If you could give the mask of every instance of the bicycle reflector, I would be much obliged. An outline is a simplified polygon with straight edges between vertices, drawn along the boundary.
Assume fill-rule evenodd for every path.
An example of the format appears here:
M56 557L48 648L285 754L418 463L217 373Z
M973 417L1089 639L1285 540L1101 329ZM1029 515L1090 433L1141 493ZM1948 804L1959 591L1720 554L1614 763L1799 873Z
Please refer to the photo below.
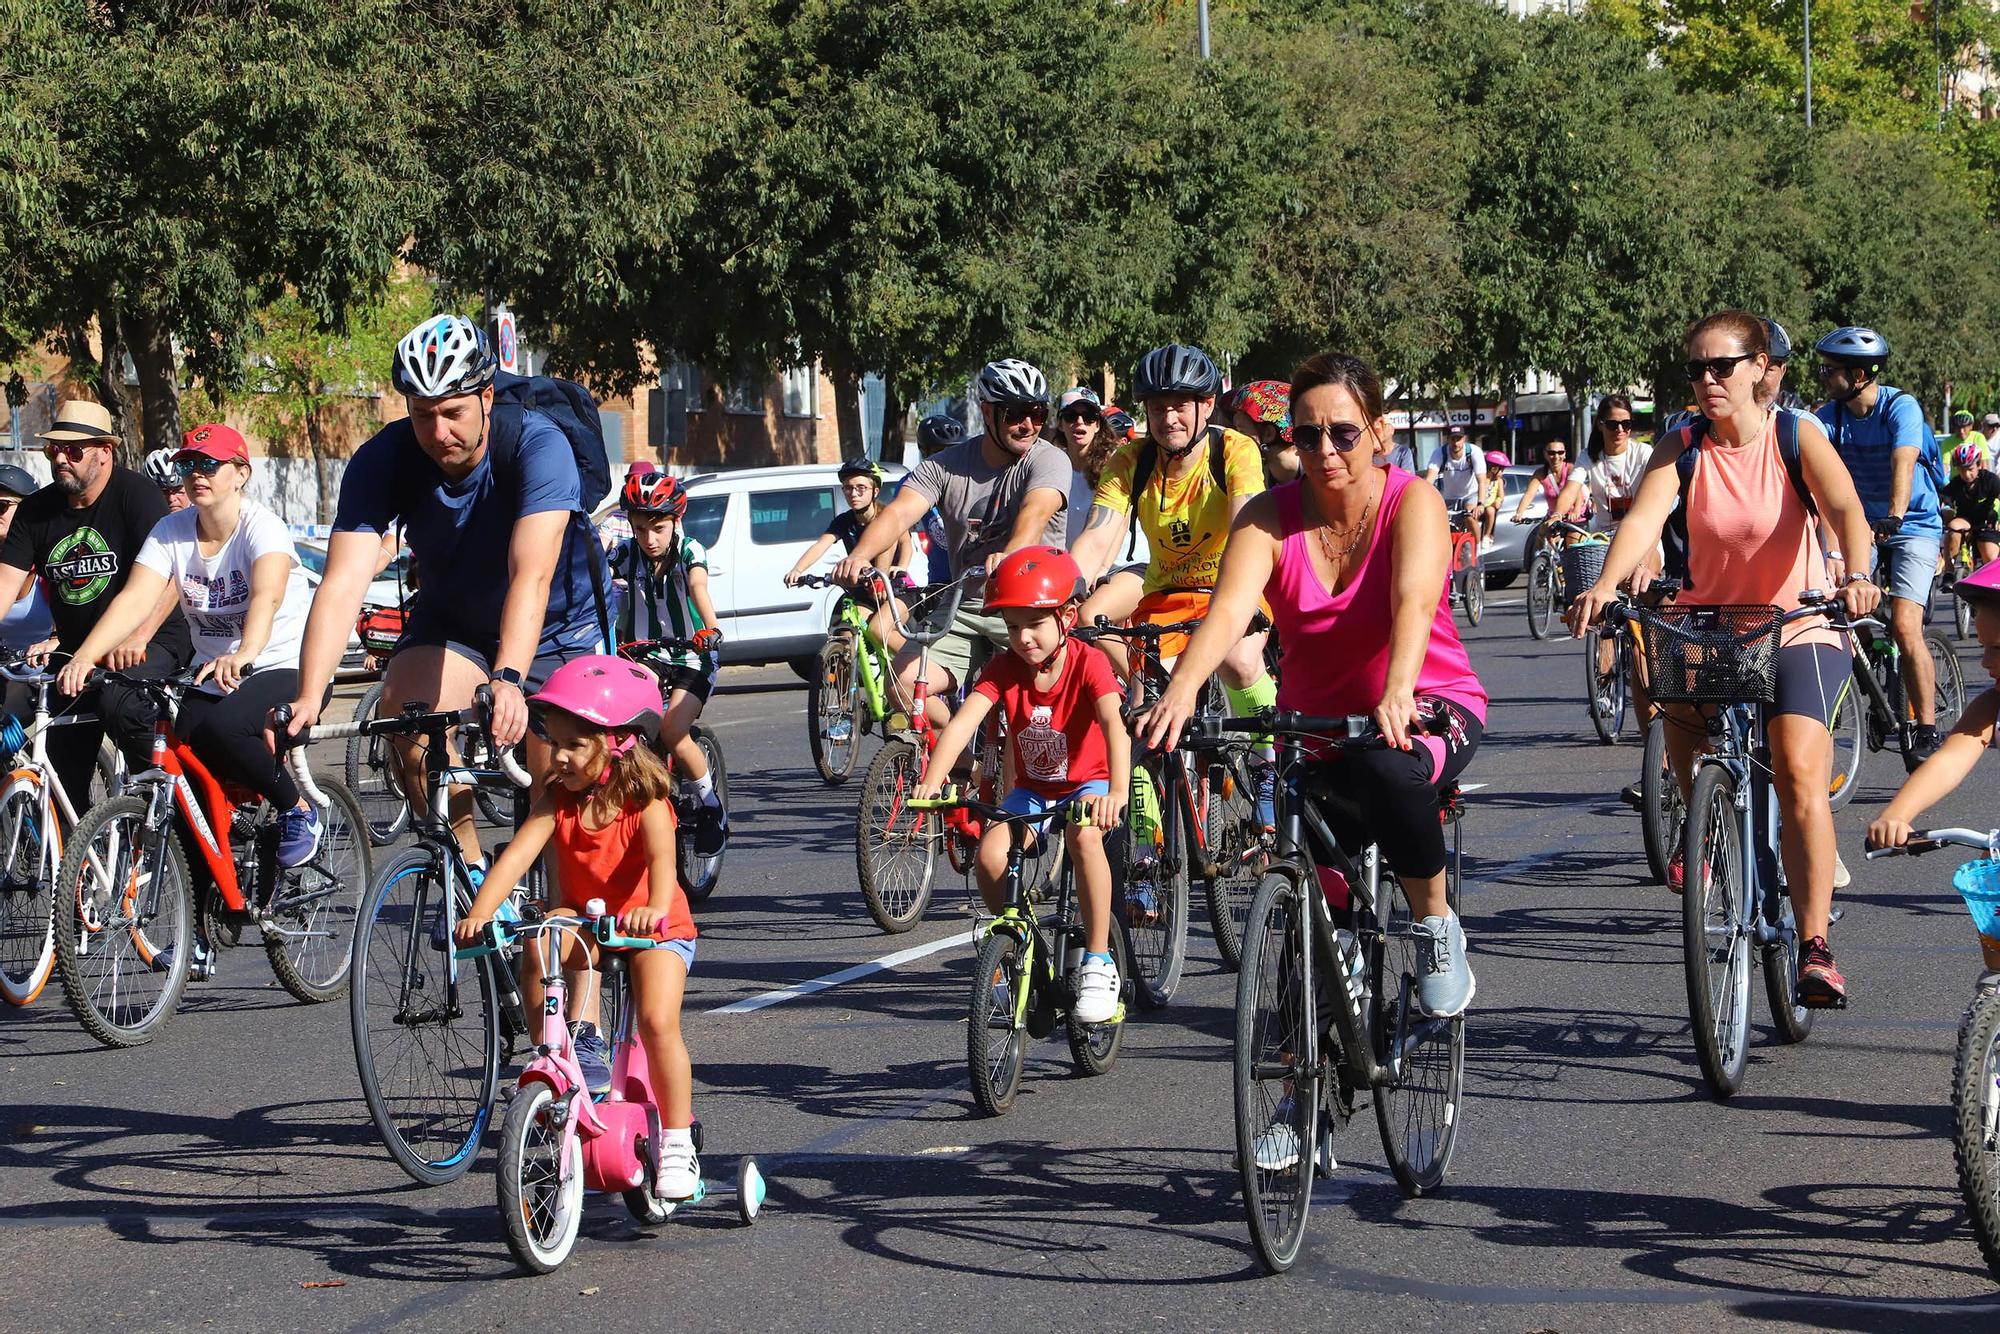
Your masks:
M1988 857L1968 861L1959 866L1953 876L1953 884L1965 902L1983 942L2000 948L2000 860Z

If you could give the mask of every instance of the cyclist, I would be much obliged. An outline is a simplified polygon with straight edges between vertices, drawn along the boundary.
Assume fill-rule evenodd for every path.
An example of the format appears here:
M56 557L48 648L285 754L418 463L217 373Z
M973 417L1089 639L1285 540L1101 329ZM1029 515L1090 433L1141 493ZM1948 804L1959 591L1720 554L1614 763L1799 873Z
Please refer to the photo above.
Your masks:
M2000 478L1987 468L1980 445L1967 441L1954 449L1956 474L1946 488L1943 499L1943 513L1947 520L1947 569L1953 569L1963 543L1973 542L1975 567L2000 558Z
M159 487L171 513L187 508L190 503L184 481L175 463L176 450L165 447L148 452L143 461L143 472Z
M1040 371L1018 358L987 362L974 381L984 426L981 436L944 449L920 463L904 480L895 497L869 525L852 553L835 569L836 579L854 581L921 519L926 509L936 507L947 535L952 568L970 584L952 622L928 652L929 716L941 727L949 715L945 699L993 649L1006 647L1008 633L1005 621L984 611L978 585L1003 556L1026 545L1058 545L1067 529L1063 518L1072 472L1068 456L1041 437L1049 412L1047 383ZM911 699L923 653L906 643L897 656L899 687ZM950 604L940 597L937 615Z
M1983 464L1991 461L1988 456L1990 445L1988 438L1975 427L1975 419L1970 411L1960 410L1953 414L1952 423L1956 438L1949 443L1955 457L1958 450L1967 445L1977 446Z
M881 467L871 459L858 458L845 461L838 470L837 477L849 508L832 519L822 534L799 558L782 579L786 586L795 586L800 576L806 573L837 540L846 552L851 552L868 523L879 513L883 476ZM906 532L900 537L891 560L891 573L908 583L914 545L912 533Z
M1728 309L1699 320L1686 333L1686 370L1704 417L1659 441L1636 499L1617 529L1598 582L1575 599L1570 614L1571 631L1581 636L1629 577L1642 590L1649 579L1643 568L1678 505L1685 518L1686 586L1676 600L1682 604L1799 606L1799 591L1823 587L1826 564L1819 535L1822 521L1862 562L1842 580L1838 596L1855 616L1870 613L1882 595L1865 574L1871 534L1853 484L1817 423L1796 415L1800 482L1794 482L1780 442L1777 410L1761 401L1767 331L1761 318ZM1777 654L1775 704L1766 708L1773 777L1780 805L1782 855L1801 940L1799 991L1803 1004L1844 1005L1846 991L1827 942L1836 861L1830 794L1832 746L1829 724L1850 666L1848 642L1821 620L1808 618L1788 627ZM1691 789L1693 757L1707 730L1694 706L1669 705L1668 759L1684 797ZM1685 878L1685 827L1668 864L1669 887L1679 893ZM1696 451L1683 498L1678 457L1689 447ZM1798 487L1802 482L1821 520L1817 521Z
M1484 455L1486 465L1486 480L1481 495L1482 519L1480 538L1482 552L1491 548L1500 513L1505 500L1505 473L1511 462L1506 454L1498 450L1487 450Z
M0 647L12 652L22 652L50 637L52 626L48 600L41 579L31 576L16 598L0 617ZM39 490L39 483L24 469L15 465L0 465L0 542L2 546L24 500Z
M1547 525L1568 517L1573 511L1565 510L1560 502L1569 484L1573 470L1567 442L1553 439L1543 446L1543 463L1531 477L1512 516L1513 523L1524 522L1527 511L1539 492L1547 507L1538 539L1546 542Z
M1595 459L1585 468L1574 470L1556 507L1562 513L1588 512L1588 528L1594 533L1613 534L1619 522L1629 510L1652 457L1652 446L1636 440L1632 405L1628 395L1613 392L1599 400L1593 432L1597 447ZM1634 670L1629 677L1635 708L1640 718L1650 718L1650 702L1644 688L1643 671ZM1598 646L1600 673L1609 672L1614 643L1608 636ZM1661 562L1659 551L1648 552L1644 562L1649 572L1658 572ZM1628 800L1637 800L1638 788L1633 784L1624 791Z
M1394 439L1377 373L1354 356L1324 352L1299 366L1291 383L1292 431L1304 468L1301 479L1253 499L1237 518L1208 616L1185 650L1159 703L1140 723L1137 738L1145 747L1172 746L1194 710L1202 684L1248 627L1261 598L1268 600L1284 654L1277 703L1284 709L1325 716L1372 715L1388 746L1383 750L1350 752L1314 765L1304 780L1322 784L1344 846L1378 845L1407 896L1420 957L1414 995L1419 1008L1438 1018L1463 1013L1476 992L1462 926L1448 903L1447 852L1439 814L1438 786L1454 780L1470 760L1483 732L1488 700L1455 629L1448 597L1449 529L1443 501L1404 469L1382 466Z
M1120 447L1095 493L1089 523L1073 554L1086 574L1101 574L1109 566L1135 517L1146 535L1151 556L1142 581L1117 578L1096 591L1082 607L1082 620L1176 622L1206 615L1234 517L1264 488L1262 465L1255 444L1245 436L1209 422L1222 379L1212 360L1198 348L1170 343L1146 353L1137 366L1133 388L1149 419L1147 441ZM1264 665L1265 632L1238 636L1219 667L1232 710L1243 715L1272 705L1278 692ZM1267 741L1258 747L1255 771L1257 816L1266 829L1275 827L1275 758ZM1185 639L1162 639L1157 648L1162 663L1179 656ZM1108 655L1122 674L1130 670L1124 647L1107 640Z
M1480 531L1484 517L1481 496L1485 488L1487 470L1485 457L1468 443L1464 427L1454 424L1447 428L1445 446L1424 474L1425 481L1437 487L1450 513L1465 512L1474 532Z
M1289 414L1289 384L1267 379L1249 382L1232 390L1223 401L1222 425L1247 436L1257 443L1262 453L1267 486L1296 479L1300 470L1297 450L1288 440Z
M1103 832L1120 826L1130 782L1130 738L1122 716L1122 690L1106 656L1094 646L1071 639L1085 585L1076 562L1058 547L1017 549L996 565L986 589L985 610L999 612L1009 629L1009 651L990 658L957 714L941 733L916 790L917 797L935 797L988 713L997 706L1006 715L1007 770L1017 781L1001 804L1016 814L1036 814L1058 804L1081 803L1089 809L1089 823L1065 826L1066 849L1076 869L1086 951L1078 974L1073 1015L1082 1024L1104 1023L1115 1017L1120 981L1110 950L1112 877ZM996 821L983 832L976 859L977 880L988 911L997 915L1006 905L1003 881L1010 844L1009 829Z
M1103 423L1103 406L1097 392L1081 384L1063 392L1056 407L1060 442L1072 462L1072 478L1065 509L1068 543L1072 545L1080 535L1089 513L1092 489L1115 444Z
M53 636L30 649L35 657L75 651L129 579L134 561L156 523L169 512L160 491L141 473L118 466L114 460L118 434L108 411L97 403L76 399L59 407L57 421L41 437L55 479L22 501L0 549L0 586L12 606L32 572L38 572L49 594ZM121 682L109 682L78 697L76 706L99 720L48 730L46 744L50 760L63 786L80 804L86 801L101 739L109 733L135 771L149 766L154 710L149 698ZM105 655L107 665L139 679L167 677L185 668L192 651L187 621L178 611L172 589L163 589L143 620Z
M1798 412L1809 412L1809 405L1796 392L1782 388L1792 351L1792 344L1787 331L1775 319L1764 317L1770 362L1758 393L1759 402ZM1669 424L1669 428L1687 424L1697 413L1692 409ZM1667 432L1660 432L1662 439Z
M1869 520L1886 572L1890 627L1901 651L1902 669L1917 723L1904 763L1912 769L1935 749L1935 668L1923 638L1924 619L1943 539L1938 498L1942 467L1916 397L1879 381L1891 353L1887 340L1873 329L1848 325L1828 333L1814 346L1821 359L1817 374L1830 399L1815 411L1852 478Z
M704 753L690 735L715 685L722 636L710 594L706 552L683 527L689 494L678 479L637 464L623 483L619 502L633 533L610 554L611 575L626 588L616 620L616 640L622 644L665 637L693 641L697 649L677 649L665 655L660 685L667 704L658 740L703 804L691 835L694 854L705 859L720 855L728 839L728 821Z
M409 603L405 632L384 670L381 708L386 717L419 700L438 710L464 709L482 684L492 687L494 743L508 747L527 738L529 771L539 775L547 764L541 739L527 736L526 695L565 660L599 651L604 630L597 615L604 579L602 551L594 537L571 520L580 508L580 479L569 442L555 422L533 410L494 401L497 360L483 331L462 316L438 315L411 329L392 354L391 379L410 415L384 427L356 451L344 472L325 567L306 623L291 729L294 733L316 721L392 525L399 523L423 579ZM453 794L451 820L467 857L482 866L470 792ZM396 739L407 792L420 811L425 800L419 739Z

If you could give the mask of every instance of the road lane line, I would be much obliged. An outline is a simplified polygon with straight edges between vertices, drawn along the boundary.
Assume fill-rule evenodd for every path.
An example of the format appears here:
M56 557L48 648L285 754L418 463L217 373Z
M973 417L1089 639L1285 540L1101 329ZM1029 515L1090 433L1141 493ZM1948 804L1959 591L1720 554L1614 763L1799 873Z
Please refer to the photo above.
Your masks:
M943 950L971 943L977 934L969 930L944 939L895 952L875 960L786 987L767 992L708 1012L717 1015L748 1013L824 991L839 985L887 970Z
M752 717L708 721L704 719L702 726L708 729L737 725L754 721L763 722L768 721L774 715L760 714ZM803 715L807 710L802 706L787 713L782 712L774 716Z

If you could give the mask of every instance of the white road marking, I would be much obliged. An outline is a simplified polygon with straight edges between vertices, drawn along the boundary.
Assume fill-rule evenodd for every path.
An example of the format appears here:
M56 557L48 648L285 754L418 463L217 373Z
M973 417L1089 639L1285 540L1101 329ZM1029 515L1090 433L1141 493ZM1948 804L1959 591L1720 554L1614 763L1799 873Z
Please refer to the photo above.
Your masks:
M1461 793L1468 793L1484 789L1491 785L1482 781L1478 783L1468 783L1459 785Z
M971 943L975 938L975 932L969 930L941 940L895 952L872 961L847 968L834 973L768 992L710 1011L719 1015L748 1013L827 990L839 985L897 967L903 964L944 950Z
M753 717L739 718L716 721L703 721L702 726L707 729L738 725L752 721L765 722L773 715L765 714L760 714ZM807 711L802 707L789 711L791 715L802 715ZM782 712L776 716L789 716Z

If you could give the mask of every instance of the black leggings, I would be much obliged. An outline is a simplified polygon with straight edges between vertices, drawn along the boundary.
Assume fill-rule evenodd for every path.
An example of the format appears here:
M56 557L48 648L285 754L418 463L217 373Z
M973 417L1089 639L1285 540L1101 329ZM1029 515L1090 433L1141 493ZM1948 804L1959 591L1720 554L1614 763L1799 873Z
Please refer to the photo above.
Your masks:
M1465 709L1440 700L1447 712L1436 735L1419 739L1412 751L1382 750L1348 752L1310 766L1309 780L1322 799L1337 838L1344 849L1357 849L1377 843L1389 868L1401 877L1430 878L1445 870L1447 851L1439 814L1438 787L1455 780L1469 763L1483 734L1483 725ZM1425 741L1442 742L1442 760L1434 767L1433 747Z
M217 695L197 690L189 691L182 701L175 731L219 780L246 785L279 810L297 805L301 795L290 773L274 759L262 736L269 710L296 699L300 676L294 668L254 671L229 695Z

